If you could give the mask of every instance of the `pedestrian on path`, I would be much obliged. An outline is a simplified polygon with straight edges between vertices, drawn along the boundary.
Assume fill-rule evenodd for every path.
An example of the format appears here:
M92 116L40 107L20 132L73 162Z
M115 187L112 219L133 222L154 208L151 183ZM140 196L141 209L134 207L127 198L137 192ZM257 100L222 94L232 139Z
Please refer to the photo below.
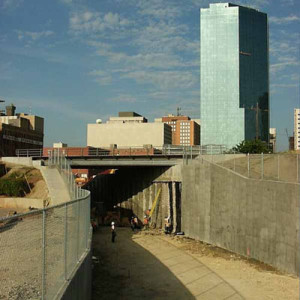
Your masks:
M135 232L135 229L138 229L138 220L136 216L134 214L131 218L130 222L132 231Z
M115 224L113 221L111 224L112 241L113 244L115 241L116 233L115 228Z

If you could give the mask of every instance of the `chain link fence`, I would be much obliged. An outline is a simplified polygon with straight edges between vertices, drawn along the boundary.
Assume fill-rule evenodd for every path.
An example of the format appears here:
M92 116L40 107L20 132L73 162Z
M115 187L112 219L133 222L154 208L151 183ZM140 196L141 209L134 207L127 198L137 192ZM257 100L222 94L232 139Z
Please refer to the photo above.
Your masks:
M213 156L207 156L206 160L216 163L234 171L248 178L269 180L276 181L281 181L295 183L300 183L300 159L299 154L240 154L236 153L234 154L224 154Z
M49 161L49 167L57 167L65 181L70 193L72 200L58 205L0 219L0 251L1 255L0 268L0 299L56 299L63 288L72 276L74 271L90 249L91 238L90 215L90 196L88 191L81 189L75 185L75 179L72 174L70 166L61 152L52 152Z

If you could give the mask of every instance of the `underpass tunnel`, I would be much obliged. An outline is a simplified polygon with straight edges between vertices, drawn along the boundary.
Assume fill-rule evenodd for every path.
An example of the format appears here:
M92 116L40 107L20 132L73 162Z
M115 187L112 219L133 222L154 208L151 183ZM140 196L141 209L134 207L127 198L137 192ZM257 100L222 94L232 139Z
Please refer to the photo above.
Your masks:
M152 167L123 167L119 168L112 174L98 175L84 187L91 191L91 205L94 210L95 208L100 216L99 221L100 224L108 225L112 220L121 226L129 226L132 215L136 215L141 226L145 215L155 206L150 222L150 226L154 228L164 228L165 218L170 218L173 233L181 231L181 180L172 173L172 167L150 166ZM157 204L154 203L157 196Z

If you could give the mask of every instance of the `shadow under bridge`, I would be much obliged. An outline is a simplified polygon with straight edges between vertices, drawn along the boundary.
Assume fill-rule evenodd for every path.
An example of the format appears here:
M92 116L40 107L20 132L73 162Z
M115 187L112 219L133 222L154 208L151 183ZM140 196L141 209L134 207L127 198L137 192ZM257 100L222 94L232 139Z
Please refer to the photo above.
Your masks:
M177 165L172 167L164 166L149 166L135 167L122 166L117 168L113 174L98 175L84 187L91 191L92 208L96 211L100 224L109 225L112 220L116 221L118 225L125 226L130 225L129 219L133 214L137 216L140 224L142 224L146 212L154 208L152 216L150 220L150 226L157 228L164 228L164 218L169 218L173 226L173 232L181 230L181 165Z

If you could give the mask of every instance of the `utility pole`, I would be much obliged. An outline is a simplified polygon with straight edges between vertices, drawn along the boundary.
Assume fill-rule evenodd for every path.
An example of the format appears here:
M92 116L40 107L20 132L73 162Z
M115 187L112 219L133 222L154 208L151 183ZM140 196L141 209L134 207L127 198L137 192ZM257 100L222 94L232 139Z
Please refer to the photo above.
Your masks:
M288 129L286 127L285 130L287 136L288 142L289 140L289 136Z

